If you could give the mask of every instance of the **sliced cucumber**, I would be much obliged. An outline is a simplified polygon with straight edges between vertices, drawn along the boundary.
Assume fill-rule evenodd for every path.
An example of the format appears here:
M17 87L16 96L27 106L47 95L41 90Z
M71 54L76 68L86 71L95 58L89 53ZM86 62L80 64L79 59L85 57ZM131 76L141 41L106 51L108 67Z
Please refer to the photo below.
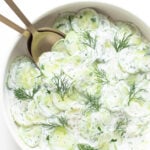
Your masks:
M51 51L58 52L63 52L68 54L68 52L65 45L64 40L65 39L60 39L62 40L57 41L53 46L51 50Z
M128 94L129 96L128 89L129 88L128 85L123 81L120 82L114 85L104 85L101 92L101 103L107 108L111 110L116 110L120 109L119 110L125 107L126 105L127 107L128 99Z
M139 35L140 37L141 33L137 26L136 26L132 23L128 23L120 21L118 21L115 23L117 27L119 32L123 34L126 33Z
M114 136L113 133L105 133L107 134L102 134L99 136L99 140L98 147L100 150L111 150L109 149L113 150L117 150L114 145L116 144L112 142L111 144L111 140L116 138Z
M127 23L119 21L120 22L116 22L116 25L118 29L117 31L117 35L119 36L123 36L123 35L128 33L129 36L129 34L133 35L131 36L129 41L129 45L134 46L142 47L144 41L145 41L142 35L141 36L141 32L138 28L138 27L131 23Z
M10 68L10 71L8 77L8 81L7 79L8 86L10 89L23 88L28 90L29 89L33 89L35 86L40 84L41 83L41 79L40 77L41 73L40 72L35 65L29 58L25 56L20 56L22 57L18 57L12 64Z
M76 14L76 15L72 21L72 26L74 30L78 32L82 31L93 30L97 29L99 25L99 15L97 13L94 9L86 8L81 10Z
M85 48L85 47L82 42L81 39L82 38L80 34L74 31L70 31L67 35L64 42L69 54L72 55L78 52L79 51L86 49Z
M127 106L125 110L128 115L132 117L141 117L145 116L150 115L150 104L145 102L140 101L135 99L136 100L131 101L129 106L128 107Z
M72 30L72 21L74 17L75 13L71 12L66 12L64 13L63 13L56 18L58 19L56 19L54 24L53 27L57 29L66 34L70 31Z
M37 93L36 97L36 101L38 101L38 106L40 111L42 115L46 117L50 117L57 114L59 111L55 106L53 103L53 98L52 94L46 93L48 91L39 91L41 92Z
M66 60L65 59L67 55L61 52L49 52L42 54L39 59L39 63L38 64L42 72L46 77L51 79L52 78L54 74L59 74L61 72L63 64L64 64Z
M51 149L54 150L74 150L74 147L73 149L75 142L71 134L69 133L68 132L65 128L59 127L57 128L56 128L52 134L51 136L50 134L49 140L49 144Z
M76 94L74 93L70 95L66 95L62 100L61 96L57 93L53 93L53 102L56 107L60 110L65 111L70 109L77 103L75 102L81 99L77 99L81 97L79 95L77 92Z
M130 49L125 49L120 52L118 56L119 66L120 64L121 69L125 72L133 74L138 73L140 70L141 72L142 67L140 66L143 66L144 52L140 50L134 49L132 49L128 48ZM146 64L146 59L145 61L145 66Z
M11 109L12 116L14 121L17 125L24 126L29 126L33 123L27 119L25 113L26 115L26 113L28 109L28 102L22 101L20 101L14 104L13 105Z
M42 131L41 127L36 126L34 127L30 127L26 128L22 127L19 128L19 134L21 138L24 142L24 143L28 145L28 146L33 148L38 146L40 142L41 138Z
M99 96L101 88L101 82L100 84L97 80L97 77L95 73L94 67L92 65L88 66L83 66L82 71L81 69L78 75L80 75L77 78L77 82L76 80L75 85L76 89L78 89L81 93L84 92L82 93L87 93L97 96L95 95Z
M27 119L31 122L33 123L31 124L39 124L45 122L46 122L46 120L47 118L41 114L39 107L35 100L34 100L30 102L29 102L28 106L28 110L27 110L25 115Z
M115 82L122 79L126 79L129 75L129 74L121 70L121 69L117 61L116 62L116 58L114 58L109 61L109 62L101 64L98 64L98 68L101 72L102 69L106 74L106 76L110 83Z

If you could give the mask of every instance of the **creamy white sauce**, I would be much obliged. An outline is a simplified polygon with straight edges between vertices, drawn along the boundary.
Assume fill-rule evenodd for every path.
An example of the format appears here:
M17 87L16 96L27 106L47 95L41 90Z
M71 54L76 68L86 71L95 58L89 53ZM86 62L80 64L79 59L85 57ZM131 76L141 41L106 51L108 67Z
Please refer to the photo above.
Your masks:
M7 86L12 99L11 111L12 117L18 128L18 133L20 137L26 145L37 150L149 150L150 144L150 63L150 44L142 35L138 28L132 24L124 22L118 21L113 22L109 17L98 13L92 9L87 8L80 11L76 14L72 13L65 13L58 17L53 26L66 34L66 38L56 43L53 47L51 52L44 53L39 59L39 66L40 70L36 68L32 61L25 56L16 59L11 66L8 75Z

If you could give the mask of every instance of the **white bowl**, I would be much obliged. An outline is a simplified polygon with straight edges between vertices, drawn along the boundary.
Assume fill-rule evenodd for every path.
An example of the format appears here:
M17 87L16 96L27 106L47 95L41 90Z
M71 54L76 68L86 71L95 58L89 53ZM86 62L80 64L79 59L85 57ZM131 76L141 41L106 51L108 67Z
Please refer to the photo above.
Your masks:
M90 7L94 8L95 9L99 12L101 12L112 17L115 20L121 20L125 21L132 22L138 26L141 30L144 36L147 37L148 40L150 40L150 31L148 26L136 16L135 16L127 11L115 6L109 4L97 2L79 2L75 3L72 3L62 6L59 7L49 11L49 12L36 21L35 25L36 27L51 26L55 19L61 12L70 11L77 11L81 9L81 8ZM12 47L12 49L9 55L5 59L7 63L5 64L3 64L4 70L2 73L2 77L0 80L2 80L3 84L3 90L1 94L2 102L2 110L7 123L7 125L13 137L21 149L25 150L29 149L20 139L17 134L16 129L17 131L15 124L14 124L10 114L10 106L9 99L7 96L5 86L5 79L8 68L14 58L17 56L27 54L25 55L29 55L27 51L26 43L26 39L22 38L21 38L16 42L18 43L14 43L14 47Z

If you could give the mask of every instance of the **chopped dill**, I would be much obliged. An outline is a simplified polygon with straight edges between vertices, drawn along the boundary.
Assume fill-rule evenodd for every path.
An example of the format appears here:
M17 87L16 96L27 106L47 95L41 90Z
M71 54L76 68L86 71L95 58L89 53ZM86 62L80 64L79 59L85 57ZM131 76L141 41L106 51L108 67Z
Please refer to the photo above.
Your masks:
M64 72L62 72L58 75L54 75L54 78L53 76L52 80L56 88L56 92L60 95L63 100L64 98L64 96L69 92L72 87L72 82L69 82L68 78L69 80L68 76L66 76Z
M121 136L123 136L126 132L126 128L128 123L128 119L126 118L122 118L117 122L115 131Z
M99 134L102 134L103 132L100 126L97 127L97 128L99 132Z
M84 40L83 44L94 49L95 49L97 40L97 36L93 37L91 36L89 32L84 32L83 35Z
M130 37L133 35L131 34L126 35L128 34L126 33L125 32L122 38L123 39L119 39L117 36L117 34L114 38L113 45L116 51L117 52L121 51L121 50L130 46L129 43Z
M42 123L41 125L45 127L49 127L47 128L52 129L59 127L68 127L69 125L68 126L68 121L66 117L64 116L59 116L61 117L57 117L57 122L49 123L45 124L47 123Z
M101 105L99 102L99 97L92 95L88 93L84 94L84 95L86 99L85 101L85 105L87 105L87 110L90 111L94 111L92 110L97 111L100 109Z
M111 139L110 143L111 142L117 142L117 139Z
M79 150L99 150L95 148L94 148L87 144L79 144L77 145Z
M20 100L32 99L33 98L32 95L28 94L25 90L24 88L17 88L19 89L15 89L14 92L16 98Z
M39 86L35 88L34 88L32 92L32 94L27 93L25 89L23 88L19 88L14 90L15 97L19 100L22 100L33 99L33 97L38 91L40 87Z
M66 117L62 116L57 118L59 119L58 120L61 126L64 127L68 126L68 121Z
M109 82L109 80L108 79L105 71L101 69L100 71L97 67L95 70L96 78L97 82L103 84L108 84Z
M135 83L133 83L130 87L129 92L129 96L128 105L130 105L130 102L134 100L143 100L143 98L142 97L138 97L137 94L141 92L145 92L147 90L143 89L137 89Z

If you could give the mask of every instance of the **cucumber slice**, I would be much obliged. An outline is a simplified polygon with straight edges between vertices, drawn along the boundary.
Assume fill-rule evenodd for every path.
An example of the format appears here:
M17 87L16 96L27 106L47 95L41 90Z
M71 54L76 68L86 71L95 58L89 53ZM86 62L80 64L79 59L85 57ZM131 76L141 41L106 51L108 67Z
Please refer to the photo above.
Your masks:
M38 101L38 105L40 113L44 116L46 117L50 117L57 114L59 111L55 106L53 103L53 98L52 94L46 93L48 91L39 91L41 92L37 93L36 97L36 101Z
M74 106L79 99L80 101L80 96L77 92L76 94L74 93L70 95L66 95L62 100L61 96L57 93L53 93L53 102L56 107L60 110L64 111L69 110L74 107Z
M63 13L56 18L58 19L56 19L54 24L53 27L54 28L55 28L66 34L70 31L72 30L72 21L74 17L75 13L71 12L67 12Z
M74 30L78 32L82 31L93 30L97 29L99 25L99 15L97 13L94 9L86 8L81 10L76 14L76 15L72 21L72 26Z
M64 39L60 39L62 40L57 41L53 46L51 50L51 51L58 52L63 52L68 54L68 52L64 42Z
M54 150L74 150L74 147L73 149L75 142L72 136L65 128L59 127L57 128L56 128L52 134L51 136L50 134L49 140L49 144L51 149Z
M8 86L10 89L23 88L29 90L29 89L33 89L35 86L40 84L41 83L41 79L40 77L41 73L40 72L35 65L29 58L25 56L20 56L22 57L18 57L12 64L10 68L10 69L7 81L8 85Z
M141 47L143 47L143 43L145 40L141 34L141 32L138 28L138 27L131 23L127 23L119 21L117 22L116 23L117 29L118 27L117 34L118 36L122 36L127 33L129 34L127 35L132 34L132 36L131 36L129 41L129 45L134 46L138 46L138 48Z
M114 85L104 85L101 92L101 103L107 108L111 110L119 110L123 108L128 105L128 94L129 96L128 89L129 88L128 85L123 81L120 82Z
M33 123L27 119L25 113L26 115L26 113L28 109L28 102L20 101L14 104L13 105L11 109L11 113L14 121L17 125L24 126L29 126Z
M82 43L81 38L82 38L80 34L74 31L70 31L66 36L66 37L64 42L69 54L72 55L78 52L79 51L86 49L85 48L85 47Z
M142 67L140 66L143 66L144 56L144 52L140 50L127 48L128 49L125 49L119 52L118 57L118 61L120 66L123 71L128 73L132 74L139 73L137 72L141 71ZM146 64L146 59L145 61L145 66ZM125 56L127 57L124 57Z
M40 142L41 138L41 136L42 132L41 127L36 126L34 127L30 127L26 128L22 127L19 128L19 134L21 138L24 142L26 144L30 147L33 148L38 146Z
M45 122L46 122L47 118L41 114L39 107L35 100L34 100L30 102L29 102L28 106L28 110L27 110L25 115L27 119L31 122L33 123L31 124L39 124Z
M145 102L146 103L144 103L140 101L139 103L139 101L135 99L134 101L131 101L129 106L127 107L126 107L125 111L129 116L134 117L141 117L145 116L150 115L150 104Z
M118 21L115 23L118 29L118 33L119 32L123 34L125 33L134 34L141 36L141 33L137 26L136 27L133 23L129 23L121 21Z
M99 96L101 88L101 83L97 82L97 77L95 73L94 67L91 65L88 66L84 65L82 69L80 71L78 75L80 76L77 77L77 81L75 83L75 88L79 90L82 94L83 91L83 93L87 93L97 96Z
M52 78L54 74L59 74L61 72L63 64L64 64L66 60L64 59L68 56L67 55L61 52L47 52L45 53L40 56L38 65L40 68L42 72L45 76L46 77L49 79L51 79Z
M109 81L110 82L112 83L117 81L119 80L126 79L129 75L129 74L121 70L121 69L117 61L116 62L116 58L114 58L109 61L109 62L101 64L98 64L98 69L99 71L103 70L106 74L106 76Z

